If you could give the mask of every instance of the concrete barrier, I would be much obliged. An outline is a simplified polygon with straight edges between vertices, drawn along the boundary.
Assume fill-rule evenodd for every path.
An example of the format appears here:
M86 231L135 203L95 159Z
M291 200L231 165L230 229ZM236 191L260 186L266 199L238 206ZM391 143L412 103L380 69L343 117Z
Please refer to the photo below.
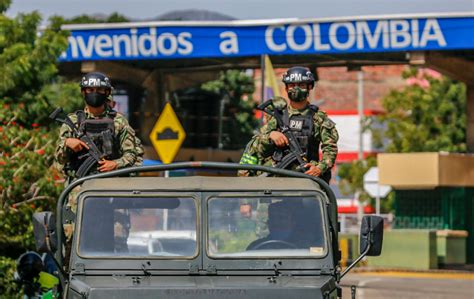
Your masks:
M437 247L438 263L441 265L462 265L466 263L466 239L468 236L468 232L459 230L438 230L436 236L437 234Z
M368 265L372 267L400 268L411 269L425 270L438 268L437 243L436 230L409 229L384 230L384 236L382 254L378 257L368 257Z

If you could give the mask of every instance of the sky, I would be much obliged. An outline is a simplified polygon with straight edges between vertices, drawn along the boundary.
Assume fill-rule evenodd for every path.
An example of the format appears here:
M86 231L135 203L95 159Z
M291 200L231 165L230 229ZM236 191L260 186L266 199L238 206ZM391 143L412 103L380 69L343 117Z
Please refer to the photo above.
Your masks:
M166 1L160 0L109 0L14 0L6 14L10 17L35 10L39 11L45 20L52 15L60 15L66 17L71 17L83 14L90 14L103 13L107 15L117 11L135 21L150 19L175 10L192 9L199 9L215 11L239 19L303 18L310 18L369 15L453 12L474 12L474 0L329 0L288 0L284 1L272 0L170 0Z

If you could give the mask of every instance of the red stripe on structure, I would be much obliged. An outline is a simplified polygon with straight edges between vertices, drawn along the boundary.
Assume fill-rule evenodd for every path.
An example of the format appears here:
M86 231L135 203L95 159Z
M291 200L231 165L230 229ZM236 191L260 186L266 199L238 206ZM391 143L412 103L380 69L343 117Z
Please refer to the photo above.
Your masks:
M342 115L358 115L358 111L356 110L327 110L325 111L329 116ZM383 111L375 110L364 110L364 113L362 113L366 116L379 115L384 113Z
M337 156L336 162L339 163L351 162L358 159L358 153L356 152L339 152ZM376 155L376 153L374 152L364 152L363 154L364 158L368 158L367 157ZM320 153L320 157L322 154L323 153Z
M356 214L358 209L358 207L356 206L348 206L344 207L338 207L338 213L345 214ZM365 214L375 213L375 209L371 206L365 206L363 209Z

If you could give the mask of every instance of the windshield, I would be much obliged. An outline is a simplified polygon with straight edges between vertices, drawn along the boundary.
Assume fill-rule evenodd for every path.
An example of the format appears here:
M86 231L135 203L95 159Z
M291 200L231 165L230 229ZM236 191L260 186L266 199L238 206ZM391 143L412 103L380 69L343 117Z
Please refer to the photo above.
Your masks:
M326 246L321 209L321 201L315 197L284 197L272 198L266 197L264 198L213 198L208 201L208 254L212 257L250 258L255 257L320 257L326 254Z
M79 239L79 255L86 257L102 257L113 256L140 257L192 257L197 254L196 235L197 228L196 217L196 204L192 198L171 198L155 197L141 198L119 197L87 197L84 201Z

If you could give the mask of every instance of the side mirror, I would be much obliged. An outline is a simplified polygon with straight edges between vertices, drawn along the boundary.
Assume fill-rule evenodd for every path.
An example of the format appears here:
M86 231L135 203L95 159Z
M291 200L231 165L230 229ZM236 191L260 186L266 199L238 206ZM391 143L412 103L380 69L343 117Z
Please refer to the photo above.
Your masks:
M360 233L360 256L341 273L337 280L339 282L364 256L378 256L381 254L383 238L383 218L379 216L363 216Z
M53 253L57 250L56 237L56 233L55 228L56 222L55 217L52 212L39 212L33 214L33 228L35 240L36 248L39 253L50 252L48 253Z
M361 228L360 233L360 253L364 254L367 249L368 249L366 256L378 256L381 254L383 239L383 218L379 216L364 216L362 220ZM368 247L370 243L370 249Z

